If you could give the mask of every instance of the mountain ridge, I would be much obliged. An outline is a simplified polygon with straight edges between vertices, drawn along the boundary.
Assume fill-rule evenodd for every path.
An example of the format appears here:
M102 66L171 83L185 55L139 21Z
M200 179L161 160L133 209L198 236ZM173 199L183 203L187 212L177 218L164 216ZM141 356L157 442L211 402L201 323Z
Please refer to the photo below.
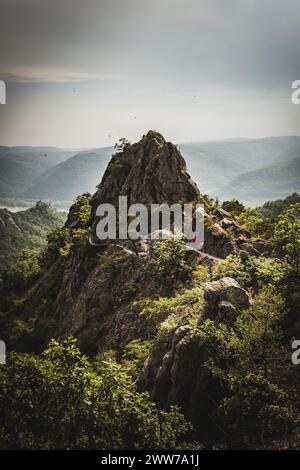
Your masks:
M215 197L227 199L231 197L230 186L235 184L235 178L243 174L247 177L249 172L263 169L268 165L288 164L290 160L300 155L300 136L283 136L281 137L268 137L260 139L244 139L185 143L177 145L186 159L188 169L203 192ZM25 179L26 183L19 184L18 181L22 179L23 175L31 172L32 164L19 166L20 157L9 162L13 167L11 171L3 166L0 149L0 169L2 164L3 183L1 197L3 198L14 197L34 202L39 199L49 199L58 204L68 207L79 192L93 192L114 150L113 146L103 148L83 150L78 152L74 151L67 155L63 152L58 163L48 163L47 158L43 158L48 166L41 171L35 166L33 175L28 174ZM284 189L273 196L271 191L256 199L256 190L251 197L247 196L243 202L251 202L251 205L260 204L263 200L286 196L291 192ZM237 189L234 196L243 200L243 190ZM40 148L38 151L40 158L43 153ZM34 151L29 160L34 160ZM10 190L13 182L14 191ZM20 159L26 159L27 154Z

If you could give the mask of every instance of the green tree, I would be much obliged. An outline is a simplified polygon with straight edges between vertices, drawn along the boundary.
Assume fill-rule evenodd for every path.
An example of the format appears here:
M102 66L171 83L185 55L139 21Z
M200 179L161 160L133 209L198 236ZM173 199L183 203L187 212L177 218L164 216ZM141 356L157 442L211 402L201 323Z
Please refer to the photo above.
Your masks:
M287 262L290 268L294 274L298 277L300 276L300 203L296 203L298 204L291 205L288 210L279 216L278 222L275 228L275 239L278 245L282 250L285 256Z
M221 207L228 212L230 212L233 216L237 216L239 215L246 210L245 206L239 201L237 199L233 199L231 200L225 201L223 202Z
M253 306L241 314L233 327L207 320L197 328L196 333L199 343L204 350L207 358L199 372L204 374L209 372L222 391L215 405L214 414L211 418L216 424L217 428L222 430L225 440L229 446L244 445L254 445L258 442L263 442L267 437L285 434L292 428L292 407L288 399L289 391L286 386L287 368L289 351L284 342L282 329L280 325L284 316L284 300L273 290L268 288L262 290L258 295Z
M182 237L174 235L168 238L168 239L156 242L153 249L154 253L156 257L156 262L158 273L162 275L167 277L170 281L176 278L185 278L192 270L186 260L187 253L185 247Z
M98 360L93 366L78 350L74 338L61 343L53 340L41 357L25 354L9 354L7 367L0 368L0 413L1 417L0 442L0 449L159 449L169 449L178 448L181 439L191 429L189 425L176 407L167 412L158 410L146 393L139 394L134 391L134 384L124 367L111 360L106 361Z
M37 251L31 250L23 250L21 254L14 265L11 269L4 272L2 278L3 289L6 295L11 292L17 292L24 289L30 285L38 276L41 271L41 264L40 255Z

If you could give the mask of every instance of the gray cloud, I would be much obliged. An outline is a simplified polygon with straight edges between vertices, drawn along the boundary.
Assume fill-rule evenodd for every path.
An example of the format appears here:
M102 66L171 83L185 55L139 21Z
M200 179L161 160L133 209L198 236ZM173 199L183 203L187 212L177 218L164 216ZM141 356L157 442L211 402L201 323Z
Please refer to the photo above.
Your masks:
M0 52L2 73L9 73L14 66L34 67L76 70L78 75L137 75L170 80L238 86L263 87L268 85L277 86L300 75L299 47L300 41L300 4L298 0L226 0L129 0L38 0L2 0L0 24Z
M0 29L0 77L8 82L8 104L0 108L0 125L4 136L1 143L14 144L48 144L70 146L111 145L108 135L116 137L126 134L132 140L151 127L156 127L177 141L181 140L288 134L296 133L300 126L300 109L290 104L290 86L293 80L300 79L299 47L300 43L300 0L1 0Z

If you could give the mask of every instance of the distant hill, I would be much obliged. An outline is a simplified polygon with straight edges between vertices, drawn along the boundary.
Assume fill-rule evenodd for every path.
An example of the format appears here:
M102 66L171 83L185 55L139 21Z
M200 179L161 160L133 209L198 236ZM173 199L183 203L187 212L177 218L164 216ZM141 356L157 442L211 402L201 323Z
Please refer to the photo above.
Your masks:
M0 197L12 197L17 196L30 186L36 178L48 169L62 162L72 156L75 152L52 147L10 147L0 146Z
M50 199L54 201L64 201L71 202L79 194L86 192L94 192L96 186L100 181L113 152L113 148L103 148L94 150L78 153L62 163L48 170L41 175L31 187L22 194L23 198L38 199Z
M279 199L271 201L267 201L260 207L256 208L256 211L263 217L276 219L281 214L288 209L290 205L295 204L300 204L300 194L294 193L284 199Z
M219 196L220 190L232 184L234 178L239 175L271 165L290 161L300 155L300 137L296 136L282 137L271 137L260 139L251 139L229 140L203 143L205 142L186 143L179 146L187 162L188 168L192 176L202 191L209 193L213 196ZM280 195L283 196L290 194L290 191L286 193ZM255 199L256 192L253 192L253 199ZM241 197L237 193L235 197Z
M300 192L300 153L299 156L287 162L274 164L254 171L244 173L231 180L230 183L218 192L219 198L226 199L237 198L250 205L260 204L267 200L276 199L294 192Z
M23 249L38 249L45 245L47 233L56 228L62 226L66 219L66 213L57 211L46 203L38 202L36 206L25 211L13 213L5 209L0 209L0 272L11 266Z
M298 191L298 168L296 160L300 155L300 137L288 136L290 137L272 137L260 139L242 139L205 142L182 143L178 146L187 163L188 171L204 193L224 199L237 198L248 204L257 205L266 200L286 196L293 191ZM0 196L2 205L9 206L9 198L15 198L12 205L21 205L22 200L33 203L40 199L51 199L56 205L67 208L78 194L85 192L93 193L115 148L110 147L77 152L56 149L21 147L14 148L0 147L0 181L1 185ZM285 181L279 182L277 174L283 170ZM264 188L257 188L254 181L257 177ZM288 184L291 176L292 186Z

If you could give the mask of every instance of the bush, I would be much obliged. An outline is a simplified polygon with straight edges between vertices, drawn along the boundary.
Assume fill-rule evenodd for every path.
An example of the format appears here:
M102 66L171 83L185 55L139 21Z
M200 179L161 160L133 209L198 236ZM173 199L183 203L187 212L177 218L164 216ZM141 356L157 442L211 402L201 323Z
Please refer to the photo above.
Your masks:
M136 379L138 378L138 375L142 368L144 363L148 356L151 346L151 341L145 340L136 339L129 342L125 347L124 352L122 356L122 361L126 367L127 370L130 371L131 375Z
M191 268L186 261L186 254L187 254L184 243L182 237L176 236L172 236L165 240L157 241L154 245L154 253L156 257L156 262L157 270L160 275L165 276L165 279L170 281L176 278L186 278L191 271Z
M206 281L210 280L210 274L209 270L206 266L202 265L198 265L193 271L192 273L193 279L195 282L196 283L202 283Z
M245 206L239 201L237 199L233 199L231 200L225 201L223 202L221 207L228 212L230 212L233 216L237 216L239 215L246 210Z
M142 309L140 315L146 318L152 328L154 328L157 333L153 343L153 349L160 345L167 344L172 336L173 332L180 326L185 325L190 325L194 326L203 312L204 302L203 288L197 287L192 289L186 290L172 298L162 297L157 300L144 299L137 302L134 304Z
M72 244L72 240L71 235L67 227L61 227L63 228L56 229L48 234L47 239L47 249L44 254L44 259L46 264L52 261L59 256L67 257L69 255Z
M251 283L251 275L246 271L244 263L241 260L239 256L234 254L230 254L213 268L212 275L213 280L217 280L226 277L231 277L235 279L243 288L248 287Z
M275 239L278 245L281 249L289 266L292 273L300 279L300 203L289 206L291 207L284 213L279 216L278 222L275 228Z
M6 294L9 292L17 292L22 290L26 288L31 285L41 272L41 261L39 253L33 250L23 250L20 256L13 267L10 270L3 273L2 284L3 282L3 288Z
M231 254L214 267L212 274L213 279L216 280L225 277L233 277L242 287L246 288L253 287L257 289L269 284L275 285L279 285L283 279L285 272L285 264L279 261L271 258L249 256L245 262L242 262L239 256L234 254Z
M106 251L102 252L104 253L99 253L97 256L98 259L102 270L105 274L109 274L109 275L113 274L118 270L124 259L122 256L118 256L115 254L110 253Z
M75 202L72 207L72 216L76 219L77 219L79 223L77 227L78 228L87 228L89 224L91 216L92 209L91 202L91 195L88 193L84 193L76 198Z
M258 210L254 209L247 208L246 210L242 212L239 216L236 217L237 222L244 228L250 232L255 236L259 237L263 237L267 239L267 240L271 240L273 236L274 232L274 220L265 217L260 214Z

